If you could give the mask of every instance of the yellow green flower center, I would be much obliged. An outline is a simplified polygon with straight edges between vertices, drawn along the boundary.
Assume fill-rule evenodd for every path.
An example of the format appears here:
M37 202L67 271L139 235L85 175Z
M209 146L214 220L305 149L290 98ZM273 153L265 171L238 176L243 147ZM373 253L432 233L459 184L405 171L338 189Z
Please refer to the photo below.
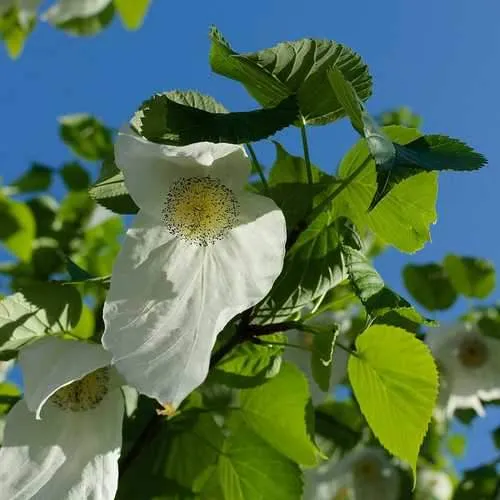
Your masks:
M458 355L459 359L464 366L468 368L477 368L484 365L488 358L488 349L485 343L479 339L473 338L469 338L463 340L458 349Z
M61 409L76 412L89 410L94 408L101 402L108 392L110 376L108 368L101 368L85 376L81 379L61 388L51 397L51 401Z
M168 194L162 210L163 221L171 233L181 238L202 246L206 246L222 239L225 235L236 223L240 209L239 204L233 192L218 180L210 177L191 177L178 179L172 186Z

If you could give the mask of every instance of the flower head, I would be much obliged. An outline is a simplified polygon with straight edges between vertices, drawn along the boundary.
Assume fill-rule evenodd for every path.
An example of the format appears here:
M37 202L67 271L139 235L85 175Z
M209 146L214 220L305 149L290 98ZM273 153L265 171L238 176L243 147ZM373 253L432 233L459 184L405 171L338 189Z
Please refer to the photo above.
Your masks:
M113 362L130 384L165 405L175 407L195 388L202 383L208 372L210 354L217 335L234 316L257 303L267 294L282 268L285 250L286 230L283 214L272 200L243 190L250 172L250 162L241 146L229 144L198 143L181 147L165 146L149 142L126 127L119 134L115 148L115 157L129 191L140 210L115 263L110 288L104 309L105 330L102 344L113 354Z
M118 476L118 459L121 447L121 431L124 407L122 394L119 389L119 380L113 368L109 367L110 355L98 345L84 344L79 342L46 337L22 349L18 358L23 372L25 387L24 399L15 404L7 416L4 440L0 453L0 481L3 497L18 500L30 498L71 499L90 498L113 499L117 490Z
M484 335L467 325L457 325L444 329L431 329L426 337L426 341L434 355L440 368L442 381L440 399L446 408L447 417L451 417L457 408L472 408L482 417L485 413L481 400L488 401L500 398L500 366L498 362L500 354L500 341Z
M395 500L399 499L400 481L399 474L396 468L381 449L369 447L352 450L338 461L330 461L314 470L306 471L305 500L320 500L343 499L362 500L366 499L375 500Z

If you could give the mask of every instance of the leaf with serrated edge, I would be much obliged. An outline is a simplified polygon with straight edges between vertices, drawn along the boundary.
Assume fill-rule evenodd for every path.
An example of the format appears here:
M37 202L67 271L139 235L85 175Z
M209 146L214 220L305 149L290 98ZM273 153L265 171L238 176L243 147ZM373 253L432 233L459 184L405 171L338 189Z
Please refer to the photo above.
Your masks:
M438 392L438 375L435 363L427 346L405 330L387 325L377 325L369 328L356 339L356 356L351 355L348 364L348 374L355 396L370 427L380 442L388 451L409 463L415 476L418 453L432 416Z

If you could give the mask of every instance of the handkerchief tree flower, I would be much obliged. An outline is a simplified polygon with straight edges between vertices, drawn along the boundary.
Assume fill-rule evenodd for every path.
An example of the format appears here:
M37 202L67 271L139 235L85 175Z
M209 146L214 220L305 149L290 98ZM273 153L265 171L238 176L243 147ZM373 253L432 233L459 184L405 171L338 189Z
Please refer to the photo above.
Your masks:
M177 407L190 392L204 381L208 372L210 357L217 335L233 317L259 302L269 291L282 269L285 250L286 232L285 220L281 211L271 199L243 190L252 166L242 146L203 142L180 147L155 144L139 136L128 125L119 132L115 148L115 159L124 176L126 186L140 210L127 234L114 266L111 282L104 309L105 331L102 340L104 347L112 353L114 364L130 384L146 395L155 398L167 407Z
M431 329L426 336L426 341L437 360L442 379L440 400L446 411L447 417L452 417L456 409L465 408L473 408L479 416L485 416L485 411L481 401L492 401L500 398L500 368L498 362L500 355L500 340L483 335L479 330L466 323L439 329Z
M0 498L16 500L33 498L48 499L77 499L86 498L113 499L117 490L118 478L118 462L122 441L123 397L119 388L121 379L109 365L111 357L101 346L47 337L20 350L19 359L24 379L24 398L14 405L7 417L3 444L0 450Z

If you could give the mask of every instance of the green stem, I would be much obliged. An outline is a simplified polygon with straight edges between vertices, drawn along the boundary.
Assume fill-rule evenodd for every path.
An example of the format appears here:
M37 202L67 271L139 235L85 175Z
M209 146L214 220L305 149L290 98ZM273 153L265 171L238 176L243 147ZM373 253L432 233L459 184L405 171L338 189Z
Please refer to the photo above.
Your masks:
M306 128L306 123L305 119L301 116L301 128L300 126L304 155L304 159L306 164L307 176L309 185L313 185L312 167L310 158L308 142Z
M348 353L354 356L358 357L358 353L354 350L348 347L337 341L335 343L335 347L338 347Z
M265 178L264 172L257 158L255 151L250 143L247 143L246 145L248 149L252 162L254 166L257 171L265 190L266 194L269 194L269 188L266 177Z
M298 344L283 342L275 342L262 340L261 338L255 338L253 342L259 345L279 346L295 348L303 351L310 352L310 350L305 347Z

